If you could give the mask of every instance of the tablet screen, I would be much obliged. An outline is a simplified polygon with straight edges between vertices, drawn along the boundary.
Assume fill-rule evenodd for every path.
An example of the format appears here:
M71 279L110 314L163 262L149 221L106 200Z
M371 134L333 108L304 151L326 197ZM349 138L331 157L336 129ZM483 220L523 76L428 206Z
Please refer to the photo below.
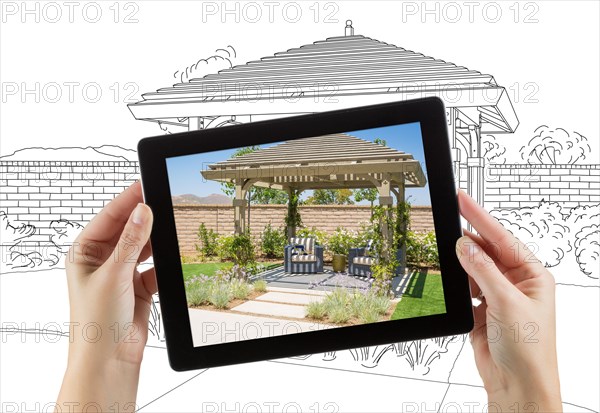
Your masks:
M166 162L194 346L199 346L446 313L420 124L418 122L245 147L167 158Z

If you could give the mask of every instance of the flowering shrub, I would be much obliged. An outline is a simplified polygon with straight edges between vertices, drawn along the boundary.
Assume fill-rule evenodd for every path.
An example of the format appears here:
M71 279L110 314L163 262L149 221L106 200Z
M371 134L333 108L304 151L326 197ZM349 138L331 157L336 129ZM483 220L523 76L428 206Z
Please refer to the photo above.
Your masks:
M185 282L185 288L188 305L193 306L199 306L207 304L210 300L211 292L213 286L213 282L210 277L208 277L205 275L199 275L193 277Z
M196 245L196 250L201 253L203 257L211 257L217 255L217 249L218 245L217 243L218 235L215 231L211 229L207 229L205 224L201 223L199 227L198 233L198 237L200 241L200 245Z
M417 266L426 266L435 268L439 268L439 254L438 252L436 236L434 231L427 232L427 233L408 231L406 241L406 249L407 261Z
M314 227L310 228L303 227L296 231L296 236L306 238L314 238L317 244L322 246L327 245L328 237L327 233L318 229Z
M327 249L335 254L347 255L350 248L358 247L359 240L358 231L351 231L342 227L338 227L335 231L329 238L327 244Z
M261 236L261 249L263 254L268 258L282 258L284 254L284 249L287 242L287 238L283 229L276 229L272 228L270 221L265 227Z
M353 290L341 287L336 287L333 291L326 295L322 302L310 302L306 310L307 317L319 320L324 320L338 324L343 324L355 319L359 323L369 323L378 321L386 314L391 302L387 297L382 296L371 290L362 291L357 289Z
M234 299L247 300L253 289L253 285L249 284L245 279L235 277L235 268L227 270L219 270L211 277L204 275L200 275L194 276L185 282L186 298L189 306L193 307L196 306L211 305L219 309L227 308L228 304ZM263 291L262 286L258 285L254 288L257 292L266 291L266 284Z
M251 237L249 233L241 234L222 235L218 237L216 250L218 256L221 261L233 261L240 267L246 267L254 262L255 258L255 248Z
M233 247L234 235L232 234L230 235L220 235L217 239L217 245L216 250L218 257L221 261L226 261L233 260L232 245Z

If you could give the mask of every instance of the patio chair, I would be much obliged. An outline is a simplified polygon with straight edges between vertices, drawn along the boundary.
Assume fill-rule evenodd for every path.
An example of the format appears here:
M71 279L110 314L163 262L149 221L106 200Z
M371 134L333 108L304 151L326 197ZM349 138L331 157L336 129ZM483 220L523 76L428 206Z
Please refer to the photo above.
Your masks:
M290 239L290 244L285 246L284 252L284 272L296 274L299 273L316 273L323 272L323 246L316 245L315 238L303 238L295 237Z
M372 240L369 240L365 247L357 248L350 248L348 256L348 273L352 275L371 277L372 274L370 266L377 262L377 257L372 248ZM400 249L396 251L396 257L399 262L402 262L402 253ZM399 265L396 269L396 275L400 275L403 271L403 265Z

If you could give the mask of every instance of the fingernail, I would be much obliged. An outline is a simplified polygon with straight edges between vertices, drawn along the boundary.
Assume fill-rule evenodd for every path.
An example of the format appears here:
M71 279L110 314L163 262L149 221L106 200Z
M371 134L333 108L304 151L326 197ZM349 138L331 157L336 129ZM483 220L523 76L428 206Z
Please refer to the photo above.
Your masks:
M132 218L132 222L137 225L142 225L145 219L145 211L142 203L138 203L136 207L133 212Z

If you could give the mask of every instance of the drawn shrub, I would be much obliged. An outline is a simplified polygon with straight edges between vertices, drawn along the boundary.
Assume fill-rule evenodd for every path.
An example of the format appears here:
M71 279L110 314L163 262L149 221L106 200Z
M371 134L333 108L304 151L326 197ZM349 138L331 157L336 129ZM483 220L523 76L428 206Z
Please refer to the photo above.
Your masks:
M600 222L600 204L579 206L571 209L562 208L560 204L552 202L541 202L538 206L515 209L493 210L489 213L495 217L514 235L529 247L539 260L547 267L552 267L558 264L567 253L574 254L581 271L591 278L598 278L598 227L595 223Z
M520 156L527 164L573 164L584 161L591 152L587 138L574 131L569 132L561 128L552 129L547 126L543 125L534 130L535 136L528 141L520 150Z
M575 253L577 262L581 271L591 278L598 278L598 270L600 263L600 225L591 225L581 229L576 235L575 248Z
M558 264L565 255L573 249L569 239L569 229L566 223L566 217L562 212L561 207L558 203L550 202L541 202L538 206L515 209L494 210L490 212L500 223L527 246L546 267L552 267Z

